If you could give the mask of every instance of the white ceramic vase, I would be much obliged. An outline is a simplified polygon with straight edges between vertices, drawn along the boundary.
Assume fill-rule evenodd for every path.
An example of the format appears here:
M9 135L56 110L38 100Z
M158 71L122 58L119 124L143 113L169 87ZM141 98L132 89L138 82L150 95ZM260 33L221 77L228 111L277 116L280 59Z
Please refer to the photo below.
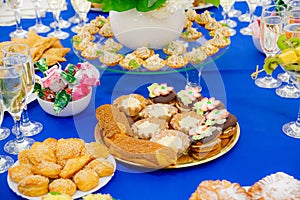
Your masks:
M183 29L185 21L185 17L184 10L180 10L176 11L172 14L167 17L156 17L149 13L138 12L135 8L131 10L122 12L111 11L109 13L112 30L117 40L128 48L133 49L144 46L149 47L155 49L160 49L162 48L172 41L178 39Z

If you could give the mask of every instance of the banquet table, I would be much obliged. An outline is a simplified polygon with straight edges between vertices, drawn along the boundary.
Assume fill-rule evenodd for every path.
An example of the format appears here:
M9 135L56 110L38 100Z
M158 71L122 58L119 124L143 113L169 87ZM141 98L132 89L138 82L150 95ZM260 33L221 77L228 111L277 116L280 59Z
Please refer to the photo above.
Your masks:
M281 129L283 124L296 120L299 103L299 99L287 99L277 96L274 89L263 89L256 86L250 76L257 64L262 67L265 56L254 47L251 36L244 36L239 33L239 29L249 24L233 19L239 23L236 28L237 34L231 38L231 45L222 56L214 61L214 66L204 66L201 83L203 88L202 96L213 96L223 101L229 111L237 117L240 128L240 137L236 145L226 154L210 162L190 167L175 169L145 170L136 168L117 162L117 169L111 181L96 193L110 193L114 198L124 200L148 199L165 200L177 199L181 200L188 199L201 181L223 179L238 183L242 186L250 186L263 177L278 172L284 172L300 180L300 158L298 154L300 149L300 140L286 136ZM52 116L43 111L36 100L31 102L28 107L30 119L42 122L45 127L41 133L32 137L38 142L50 137L63 138L79 137L88 142L94 141L94 129L97 123L95 115L95 108L106 103L111 103L116 96L132 92L140 93L146 96L147 92L141 87L136 87L135 83L139 80L159 80L173 84L179 77L172 74L160 75L152 75L147 79L142 75L131 75L108 72L100 70L101 75L100 79L101 85L93 89L93 97L87 109L74 117L58 117ZM0 188L1 199L22 199L11 190L7 183L7 172L0 174ZM1 26L0 42L10 40L8 34L15 29L15 26ZM67 62L62 63L63 67L68 63L75 64L82 61L72 51L66 55ZM75 14L69 1L67 1L68 10L61 13L62 18L67 19ZM69 28L64 30L71 34L70 38L61 41L64 46L72 48L71 38L74 34ZM22 25L25 30L35 23L35 19L22 19ZM13 121L7 112L2 125L6 127L12 127ZM221 19L221 8L211 7L207 9L213 12L216 19ZM0 154L8 155L3 150L4 143L15 137L12 133L8 138L0 142ZM236 2L235 7L245 13L247 9L246 2ZM47 13L42 19L45 24L49 25L53 18L51 13ZM90 11L87 18L92 19L101 14L108 15L99 11ZM261 10L258 6L255 13L259 15ZM17 161L17 156L12 155L13 159ZM278 69L274 75L283 71ZM175 87L185 87L184 84ZM203 8L196 11L203 12ZM125 84L118 84L123 80Z

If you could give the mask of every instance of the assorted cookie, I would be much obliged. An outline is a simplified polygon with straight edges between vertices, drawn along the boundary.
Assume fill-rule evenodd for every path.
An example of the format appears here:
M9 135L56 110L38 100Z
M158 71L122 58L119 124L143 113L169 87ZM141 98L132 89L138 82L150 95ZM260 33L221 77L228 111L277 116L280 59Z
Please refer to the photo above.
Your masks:
M203 97L200 93L199 89L188 87L177 92L170 86L165 83L154 83L148 86L149 93L148 97L144 97L138 94L123 95L114 100L112 105L109 104L100 106L96 110L96 116L99 121L98 126L102 139L114 156L148 167L162 167L162 163L152 157L155 152L147 152L147 145L154 147L161 153L163 146L168 147L168 155L160 155L167 159L168 163L165 167L174 164L180 164L203 160L219 153L235 136L237 132L237 120L234 115L228 112L221 101L214 98ZM132 149L129 153L127 148ZM141 150L143 147L139 145L143 145L145 149ZM176 158L174 161L174 154L176 154ZM132 144L124 144L128 142ZM151 160L147 160L148 156Z
M75 138L61 139L57 140L53 138L49 138L41 142L35 142L29 150L24 150L18 155L19 161L19 165L15 165L8 170L8 175L11 181L17 184L17 188L20 193L29 197L39 197L47 194L48 192L53 193L58 193L69 196L73 196L78 189L85 192L95 188L98 186L100 177L104 177L113 175L115 168L114 164L107 160L108 155L108 151L107 147L99 143L94 142L86 144L83 140ZM102 153L94 153L99 151L100 149Z

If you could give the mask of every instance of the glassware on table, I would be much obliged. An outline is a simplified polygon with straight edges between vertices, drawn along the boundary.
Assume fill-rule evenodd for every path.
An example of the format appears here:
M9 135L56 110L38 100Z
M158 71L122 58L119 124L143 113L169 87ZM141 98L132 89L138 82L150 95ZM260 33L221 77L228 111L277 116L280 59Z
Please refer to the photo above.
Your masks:
M17 53L23 55L24 67L25 72L27 79L26 78L27 100L33 91L35 82L35 76L34 65L31 56L30 50L28 46L24 44L10 44L3 46L1 50L4 56L8 56ZM43 129L43 125L39 122L30 120L28 116L27 105L27 103L26 103L23 110L21 118L21 124L20 126L21 130L25 136L32 136L40 133ZM12 129L12 133L16 133L16 124Z
M25 55L14 53L16 54L12 54L4 56L3 59L4 66L0 67L0 89L3 99L3 103L7 110L13 118L13 119L16 124L16 138L8 141L4 146L5 151L10 154L16 154L20 153L23 149L29 149L34 142L34 140L30 138L25 137L20 129L20 124L21 114L26 104L26 76L24 68L24 62L22 61Z
M28 31L24 30L21 25L21 20L20 9L23 3L23 0L6 0L6 2L12 10L13 10L16 22L16 30L10 33L9 36L12 38L23 38L27 37Z
M0 155L0 173L6 172L9 168L10 167L14 164L14 161L10 156ZM4 111L2 97L0 93L0 126L1 126L3 119L4 115Z
M236 34L236 31L233 29L229 27L231 27L228 23L228 13L231 8L233 5L235 1L236 0L220 0L220 4L223 9L224 13L224 17L223 15L224 18L221 23L223 23L227 25L227 29L230 31L230 35L232 36Z
M90 2L87 0L71 0L71 3L76 13L79 15L80 21L77 25L71 28L71 31L75 33L77 33L79 28L83 27L85 23L85 21L84 21L91 7L91 2Z
M70 23L77 24L80 22L80 18L78 14L75 12L74 16L70 17L68 20ZM88 20L87 16L84 20L84 22L87 22Z
M59 20L59 24L60 28L69 28L71 25L72 24L68 21L63 19L59 13L60 17ZM64 8L65 8L67 3L66 4L66 0L63 0L63 4L60 10L60 14ZM56 21L55 21L51 23L50 22L50 27L55 28L56 26Z
M53 32L50 33L46 36L51 37L56 37L60 39L65 39L69 37L69 33L62 31L59 25L60 13L61 8L63 7L64 1L62 0L47 0L48 2L49 10L50 8L53 14L54 19L56 22L56 27L55 27Z
M31 29L35 31L37 33L45 33L49 31L50 31L50 27L43 24L41 20L40 13L40 0L32 0L32 1L34 5L36 21L36 24L33 26L29 27L29 29Z
M278 37L282 34L286 12L286 11L285 7L277 5L270 5L268 6L264 6L262 10L261 20L260 27L260 42L262 49L266 55L267 57L272 56L279 52L279 48L277 44ZM271 74L268 74L264 77L262 77L255 80L255 84L259 87L264 88L276 88L280 86L282 82L280 80L273 78Z
M248 26L240 29L240 33L243 35L252 35L252 29L250 25L251 24L254 17L254 15L253 14L256 9L257 6L259 2L259 0L246 0L249 10L249 16L250 20Z
M234 4L230 10L229 9L228 16L231 18L238 17L243 13L241 11L234 8ZM237 2L236 0L235 2Z

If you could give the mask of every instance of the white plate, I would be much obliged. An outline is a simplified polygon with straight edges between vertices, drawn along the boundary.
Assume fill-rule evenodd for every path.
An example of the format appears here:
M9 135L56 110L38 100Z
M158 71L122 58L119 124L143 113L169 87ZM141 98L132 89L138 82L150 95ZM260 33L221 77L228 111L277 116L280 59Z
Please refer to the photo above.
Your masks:
M94 192L98 190L104 186L110 181L114 174L112 174L112 175L104 177L102 177L99 179L99 183L97 187L93 189L86 192L81 192L83 191L77 190L76 193L71 197L74 199L80 198ZM37 197L30 197L22 194L17 190L18 185L17 183L12 181L8 175L7 176L7 182L11 190L17 194L17 195L27 199L34 200L40 200L41 198L41 196ZM112 155L109 155L107 159L114 165L114 170L116 170L116 162ZM19 165L19 161L16 161L14 165L13 166Z

